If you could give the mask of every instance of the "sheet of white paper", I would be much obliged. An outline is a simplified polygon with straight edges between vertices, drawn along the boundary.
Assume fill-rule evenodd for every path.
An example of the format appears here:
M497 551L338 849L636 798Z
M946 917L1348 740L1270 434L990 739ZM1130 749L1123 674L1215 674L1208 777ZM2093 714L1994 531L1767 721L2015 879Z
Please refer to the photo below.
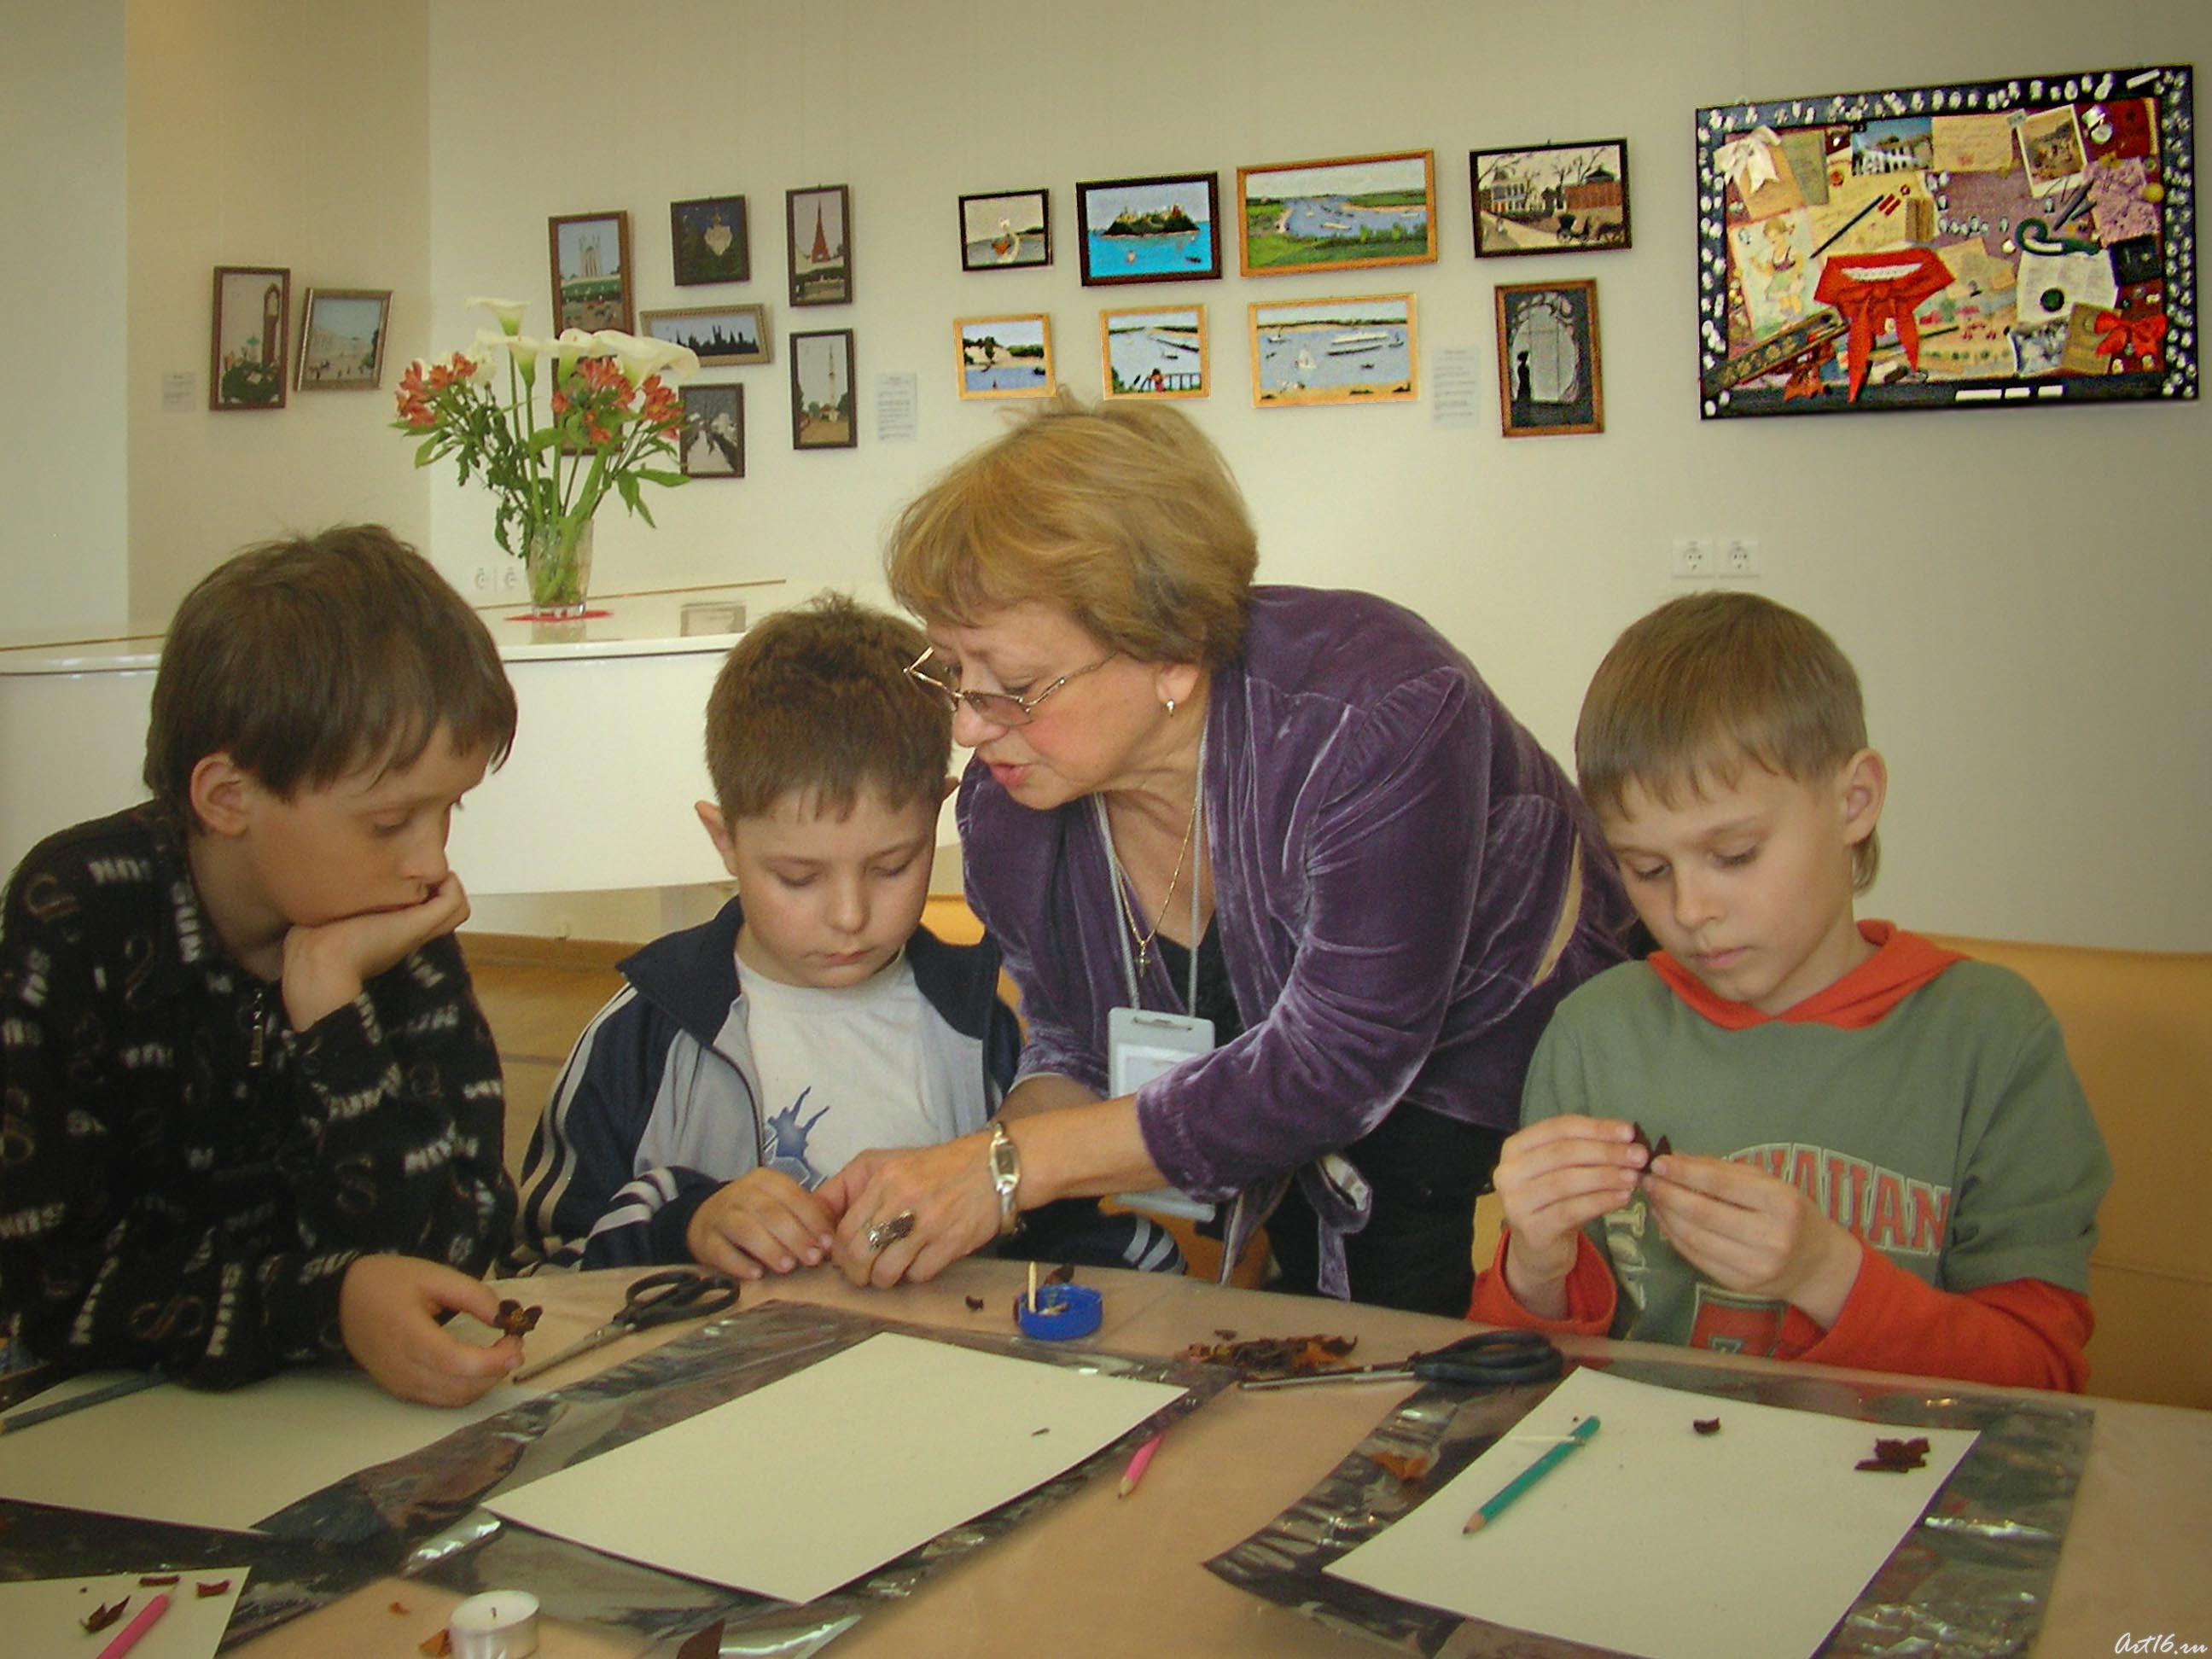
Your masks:
M179 1523L239 1530L356 1470L407 1455L473 1421L517 1405L536 1391L502 1382L471 1407L442 1409L398 1401L359 1371L332 1368L289 1371L232 1391L212 1393L167 1383L0 1436L0 1497ZM112 1382L122 1372L88 1373L23 1403L27 1407Z
M878 442L912 441L916 438L918 425L917 382L914 373L878 375L875 380L876 436Z
M162 1617L131 1648L131 1659L213 1659L249 1574L246 1567L200 1568L181 1573L175 1586L145 1586L136 1573L0 1583L0 1626L6 1652L16 1659L88 1659L118 1636L155 1596L166 1591L172 1600ZM81 1621L96 1607L127 1599L129 1604L116 1622L97 1633L87 1633ZM194 1586L227 1580L229 1587L219 1594L201 1598Z
M1480 356L1474 348L1439 347L1431 353L1429 384L1433 427L1474 426L1480 423L1480 403L1486 386Z
M1171 1385L1104 1376L884 1332L803 1370L615 1450L486 1500L488 1508L514 1522L661 1569L797 1603L823 1595L939 1534L1061 1474L1185 1392Z
M1387 1532L1348 1553L1328 1571L1385 1593L1497 1624L1655 1659L1774 1659L1815 1651L1975 1441L1973 1431L1897 1428L1630 1382L1587 1368L1576 1371L1509 1436ZM1463 1535L1464 1522L1582 1417L1598 1416L1601 1428L1480 1532ZM1925 1468L1902 1474L1856 1471L1877 1438L1926 1436L1931 1446ZM1693 1420L1719 1417L1719 1432L1698 1436Z

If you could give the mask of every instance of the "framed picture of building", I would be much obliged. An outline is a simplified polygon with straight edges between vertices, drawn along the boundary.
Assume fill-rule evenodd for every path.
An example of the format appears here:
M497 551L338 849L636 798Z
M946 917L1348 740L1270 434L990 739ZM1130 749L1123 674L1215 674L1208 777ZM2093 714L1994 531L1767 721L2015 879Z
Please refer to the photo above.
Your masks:
M787 191L789 302L795 307L845 304L853 299L849 189L842 185Z
M692 350L703 368L740 366L769 362L771 352L765 307L756 304L645 311L640 314L641 327L648 337Z
M1495 291L1502 431L1507 438L1601 433L1604 428L1595 282L1580 281L1499 286Z
M855 447L857 444L854 382L854 337L852 330L796 332L789 337L793 446L798 450Z
M210 355L210 409L217 411L276 409L285 407L289 279L288 268L215 267Z
M550 217L549 230L556 333L572 327L588 332L609 329L632 331L633 317L629 227L626 211Z
M310 289L304 295L294 380L300 390L373 390L379 386L392 291Z
M1469 155L1475 254L1479 257L1503 257L1628 248L1631 245L1626 140L1617 139L1506 149L1474 150Z

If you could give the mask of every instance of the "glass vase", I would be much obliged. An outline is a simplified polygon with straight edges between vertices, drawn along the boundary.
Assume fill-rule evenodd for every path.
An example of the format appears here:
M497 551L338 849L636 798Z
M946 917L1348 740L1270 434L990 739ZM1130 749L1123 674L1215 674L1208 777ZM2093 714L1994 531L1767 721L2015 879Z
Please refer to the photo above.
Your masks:
M593 520L587 519L574 524L558 522L532 529L526 540L525 565L532 615L539 619L556 620L580 617L586 610L592 550Z

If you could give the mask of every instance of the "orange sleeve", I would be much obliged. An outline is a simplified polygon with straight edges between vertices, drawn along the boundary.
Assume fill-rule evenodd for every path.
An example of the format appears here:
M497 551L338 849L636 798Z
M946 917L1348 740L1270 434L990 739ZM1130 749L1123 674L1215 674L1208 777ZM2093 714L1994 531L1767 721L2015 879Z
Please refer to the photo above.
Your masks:
M1783 1326L1777 1357L1843 1366L1939 1376L1998 1385L2082 1392L2089 1374L2084 1348L2095 1323L2087 1298L2045 1281L2023 1278L1957 1294L1931 1287L1872 1249L1865 1249L1859 1273L1834 1325L1826 1331L1793 1308Z
M1578 1233L1576 1261L1566 1280L1567 1317L1557 1321L1540 1318L1522 1306L1507 1285L1504 1264L1510 1234L1503 1232L1492 1267L1478 1275L1468 1317L1471 1322L1551 1333L1604 1336L1608 1333L1616 1308L1617 1289L1607 1263L1588 1235Z

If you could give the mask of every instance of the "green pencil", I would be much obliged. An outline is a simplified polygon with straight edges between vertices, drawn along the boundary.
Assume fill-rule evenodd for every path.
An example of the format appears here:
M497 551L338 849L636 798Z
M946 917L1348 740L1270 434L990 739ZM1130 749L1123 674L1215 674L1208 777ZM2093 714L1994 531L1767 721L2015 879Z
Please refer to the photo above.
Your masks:
M159 1370L148 1370L91 1389L57 1402L21 1410L0 1419L0 1433L15 1431L168 1382L169 1378Z
M1572 1427L1569 1437L1553 1446L1470 1516L1463 1528L1463 1534L1479 1532L1569 1455L1588 1443L1599 1430L1600 1419L1591 1415Z

